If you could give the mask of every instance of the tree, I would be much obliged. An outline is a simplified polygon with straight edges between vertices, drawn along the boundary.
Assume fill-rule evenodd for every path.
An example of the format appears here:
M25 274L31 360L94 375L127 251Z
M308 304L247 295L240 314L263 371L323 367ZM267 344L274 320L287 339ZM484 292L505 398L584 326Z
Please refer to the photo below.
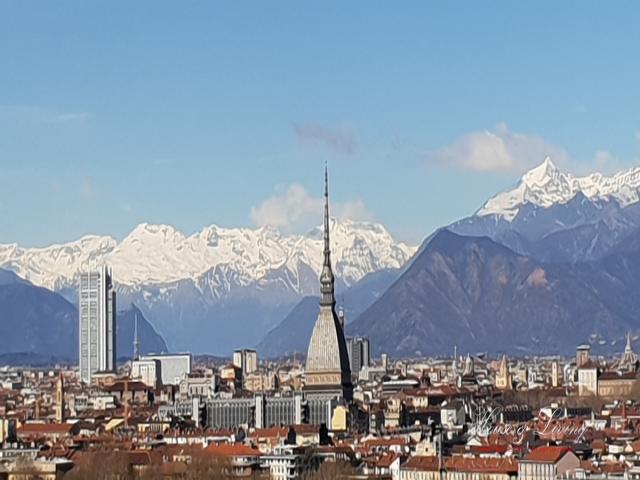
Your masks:
M21 455L16 458L14 466L12 470L12 477L16 480L40 480L42 477L38 475L34 460L31 456Z
M303 480L345 480L354 477L358 472L348 461L324 461L315 472L311 472L303 476Z
M89 452L83 456L69 473L65 476L65 480L127 480L134 479L126 453L118 451L104 451Z

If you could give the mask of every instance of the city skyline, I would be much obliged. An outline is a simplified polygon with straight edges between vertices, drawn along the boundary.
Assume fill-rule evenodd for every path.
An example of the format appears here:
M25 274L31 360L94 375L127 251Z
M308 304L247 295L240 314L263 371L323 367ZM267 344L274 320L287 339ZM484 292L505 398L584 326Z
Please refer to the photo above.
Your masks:
M113 1L0 2L0 480L204 480L260 479L281 480L640 480L640 207L640 115L638 3L472 1L387 3L355 2L136 2Z
M189 233L213 223L225 226L254 226L270 223L288 231L306 231L316 218L314 209L321 197L315 181L325 158L335 173L335 211L352 218L372 219L386 225L397 238L415 244L441 226L473 212L494 192L504 189L547 154L570 171L612 170L638 164L640 124L635 63L627 61L639 39L631 20L638 7L630 2L608 11L596 2L583 3L580 9L548 2L517 6L505 2L490 10L475 4L438 6L417 3L412 13L382 6L375 10L357 2L348 6L331 4L322 9L302 9L290 3L275 9L252 5L227 8L200 5L178 10L165 4L150 10L122 4L42 5L36 10L17 2L0 6L0 18L7 19L0 44L5 74L0 80L0 125L4 130L0 168L0 242L39 247L72 240L89 233L122 237L140 222L167 223ZM296 211L286 207L293 202L310 206Z

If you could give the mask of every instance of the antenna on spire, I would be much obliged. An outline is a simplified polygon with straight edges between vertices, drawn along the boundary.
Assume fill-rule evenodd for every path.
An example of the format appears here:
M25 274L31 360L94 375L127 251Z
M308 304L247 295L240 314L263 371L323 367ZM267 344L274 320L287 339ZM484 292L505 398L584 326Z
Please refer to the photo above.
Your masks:
M139 349L138 328L138 317L137 312L135 312L134 325L133 347L133 357L134 361L139 359Z
M323 251L324 255L324 259L322 271L320 278L321 288L321 305L335 307L334 282L335 281L331 266L330 253L329 215L328 196L328 168L326 160L325 162L324 195L324 247Z

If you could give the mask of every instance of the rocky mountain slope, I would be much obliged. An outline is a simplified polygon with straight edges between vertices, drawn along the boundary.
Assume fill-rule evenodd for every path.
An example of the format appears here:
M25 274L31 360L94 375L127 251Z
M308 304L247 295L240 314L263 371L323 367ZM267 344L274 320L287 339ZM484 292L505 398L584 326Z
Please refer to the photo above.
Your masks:
M443 229L430 238L405 272L381 297L356 319L352 327L355 332L370 337L376 352L386 351L397 356L450 354L456 344L459 351L475 352L480 351L518 353L570 353L578 343L586 342L612 346L623 339L625 332L640 330L640 299L634 294L640 287L640 249L636 248L636 242L599 260L577 264L565 263L544 263L518 254L486 237L464 237Z

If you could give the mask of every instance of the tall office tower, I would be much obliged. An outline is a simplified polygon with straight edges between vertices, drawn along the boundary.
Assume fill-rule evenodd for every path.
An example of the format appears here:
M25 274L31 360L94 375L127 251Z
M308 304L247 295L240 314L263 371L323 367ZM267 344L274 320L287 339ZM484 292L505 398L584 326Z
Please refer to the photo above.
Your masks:
M368 338L352 338L348 340L348 349L351 372L356 376L363 367L368 367L371 365L370 350L370 344Z
M335 311L334 278L331 265L330 252L328 196L328 173L325 165L324 244L324 260L320 278L321 290L320 310L311 336L306 363L305 382L305 389L309 394L323 396L336 396L351 400L353 391L348 353L343 328Z
M112 280L111 270L104 266L96 271L82 273L80 277L79 300L79 343L80 379L86 383L90 383L94 373L115 371L116 365L116 296Z
M258 363L257 354L256 350L252 349L243 349L239 350L235 350L233 354L233 364L237 367L242 370L243 374L244 375L255 372L258 368Z

